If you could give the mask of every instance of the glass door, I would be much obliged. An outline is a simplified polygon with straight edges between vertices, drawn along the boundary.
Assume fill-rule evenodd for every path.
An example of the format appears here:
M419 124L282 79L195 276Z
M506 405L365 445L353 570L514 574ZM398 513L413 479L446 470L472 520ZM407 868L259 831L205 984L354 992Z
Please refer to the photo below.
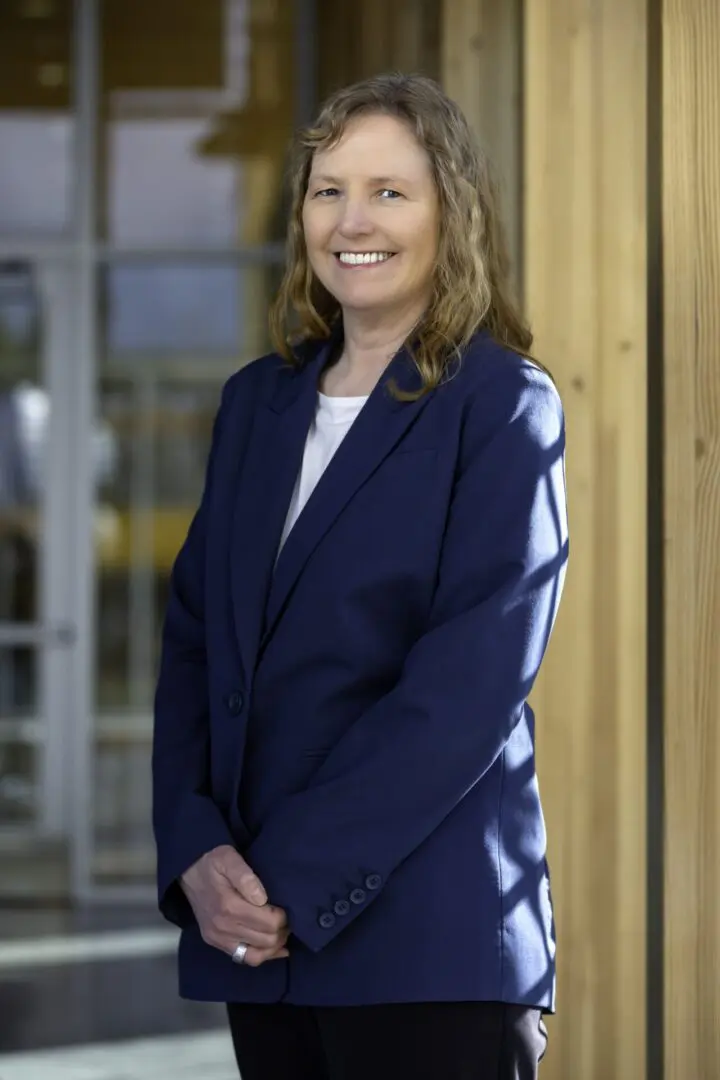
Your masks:
M71 484L71 419L67 376L72 354L71 279L67 268L58 260L53 265L18 259L0 260L0 865L0 897L68 893L69 747L68 729L76 632L73 618L70 564L72 511L66 500Z
M92 490L94 591L91 667L93 678L88 764L90 831L78 820L87 895L107 901L154 895L155 853L151 825L150 764L153 696L170 571L201 494L212 425L223 381L237 368L268 350L267 307L279 280L284 238L283 173L287 143L307 95L299 86L310 65L300 61L300 12L309 5L291 0L153 0L103 0L96 25L97 81L91 110L95 169L92 227L96 254L93 314L97 316L94 356L95 422L102 429L109 467Z

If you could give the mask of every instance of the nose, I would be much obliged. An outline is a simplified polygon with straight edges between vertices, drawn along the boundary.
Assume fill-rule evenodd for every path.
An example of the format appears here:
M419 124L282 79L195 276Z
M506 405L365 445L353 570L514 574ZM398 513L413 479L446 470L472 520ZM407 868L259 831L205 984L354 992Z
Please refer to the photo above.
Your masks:
M340 233L347 237L365 236L372 233L374 227L366 205L362 199L347 199L343 205L343 211L338 227Z

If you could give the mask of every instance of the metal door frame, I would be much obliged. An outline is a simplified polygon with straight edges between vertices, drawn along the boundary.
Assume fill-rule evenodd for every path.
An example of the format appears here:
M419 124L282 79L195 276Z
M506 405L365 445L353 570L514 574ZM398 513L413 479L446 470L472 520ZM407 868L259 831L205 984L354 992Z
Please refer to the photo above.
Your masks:
M98 269L121 258L229 258L241 265L276 262L284 246L272 243L197 251L116 249L99 238L96 231L98 190L97 149L98 130L101 0L74 0L73 45L73 209L68 231L60 238L0 237L0 260L11 258L29 261L37 267L48 316L44 340L47 384L52 404L50 474L44 495L46 508L41 585L44 618L36 630L44 655L40 692L54 722L47 725L48 747L42 779L44 794L42 829L67 837L70 857L70 899L76 903L147 901L155 895L152 887L96 884L93 877L95 781L94 774L96 649L94 512L94 489L91 447L96 405L98 334ZM315 107L314 0L294 0L297 86L295 122L306 123Z
M73 32L73 206L69 230L59 238L0 236L0 261L16 261L33 266L41 310L41 372L51 405L47 447L47 473L41 496L42 541L39 547L39 619L33 626L0 626L0 644L29 643L39 649L38 711L43 723L42 764L39 774L40 811L33 827L18 827L18 834L66 838L70 867L70 898L77 903L95 899L91 869L93 817L92 741L94 644L94 593L93 490L91 443L94 414L96 337L95 164L95 113L97 106L98 0L75 0Z
M77 639L68 571L72 538L66 495L72 464L72 409L71 382L67 377L68 360L73 351L72 302L72 281L69 269L58 259L27 258L18 244L10 261L30 267L33 287L37 290L40 321L39 383L48 394L51 408L45 447L47 472L38 499L38 543L37 550L38 610L33 623L0 623L0 646L26 645L36 649L38 661L37 715L29 720L19 720L20 729L38 725L39 735L35 738L31 730L28 740L35 746L40 760L36 775L38 797L37 814L32 824L5 827L4 834L69 838L69 763L66 721L74 664L73 654ZM4 244L3 261L11 254Z

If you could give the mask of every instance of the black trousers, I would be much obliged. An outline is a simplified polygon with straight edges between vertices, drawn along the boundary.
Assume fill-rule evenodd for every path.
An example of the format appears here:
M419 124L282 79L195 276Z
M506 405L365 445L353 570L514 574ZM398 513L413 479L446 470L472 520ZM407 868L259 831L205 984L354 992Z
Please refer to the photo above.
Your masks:
M228 1013L235 1052L242 1080L535 1080L548 1038L539 1010L499 1003L459 1002L455 1003L418 1003L339 1007L307 1007L279 1004L266 1005L228 1004Z

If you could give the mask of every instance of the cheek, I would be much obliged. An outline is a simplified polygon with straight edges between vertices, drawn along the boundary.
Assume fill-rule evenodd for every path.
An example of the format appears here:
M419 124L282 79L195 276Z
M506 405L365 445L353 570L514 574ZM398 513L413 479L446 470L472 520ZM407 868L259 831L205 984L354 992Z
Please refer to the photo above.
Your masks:
M328 208L313 202L305 203L303 211L303 228L308 249L312 248L316 250L326 245L328 234L328 228L331 224L328 213Z
M327 220L327 215L319 214L314 210L303 215L303 228L306 251L311 268L324 284L327 284L327 278L331 270L328 263L328 246L332 233L332 223Z
M431 275L437 262L439 247L439 229L435 217L419 224L415 234L415 249L418 274L424 279Z
M323 261L321 257L317 234L311 229L304 229L304 238L307 257L310 267L315 275L319 277L324 283L325 274L323 268Z
M317 245L317 231L314 216L306 211L303 212L303 232L306 248L310 256Z

